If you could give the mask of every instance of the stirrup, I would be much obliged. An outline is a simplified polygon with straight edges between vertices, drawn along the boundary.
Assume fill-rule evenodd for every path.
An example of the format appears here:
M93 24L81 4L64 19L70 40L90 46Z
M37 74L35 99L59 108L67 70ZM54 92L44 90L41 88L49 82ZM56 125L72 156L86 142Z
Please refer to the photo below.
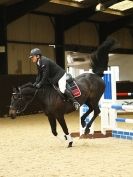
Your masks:
M80 108L80 104L78 102L74 102L73 105L75 108L75 110L78 110Z

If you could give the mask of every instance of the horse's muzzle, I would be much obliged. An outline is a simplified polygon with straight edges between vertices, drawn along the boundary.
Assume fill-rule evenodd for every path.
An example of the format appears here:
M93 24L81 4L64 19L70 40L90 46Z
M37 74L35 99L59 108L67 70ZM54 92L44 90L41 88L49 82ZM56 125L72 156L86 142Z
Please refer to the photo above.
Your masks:
M16 113L16 109L10 108L9 111L9 116L13 119L15 119L17 114Z

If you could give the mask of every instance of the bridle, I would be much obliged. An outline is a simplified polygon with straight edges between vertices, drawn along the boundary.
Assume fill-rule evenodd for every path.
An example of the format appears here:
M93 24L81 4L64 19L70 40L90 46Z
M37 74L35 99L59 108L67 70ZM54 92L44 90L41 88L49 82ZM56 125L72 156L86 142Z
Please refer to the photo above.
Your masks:
M19 111L20 110L16 110L16 114L19 114L25 111L29 104L31 104L35 98L38 91L38 89L36 89L34 94L32 98L26 103L23 109ZM17 99L22 100L22 93L20 87L19 89L19 93L12 93L13 96L18 95L19 95L19 98ZM10 105L10 108L15 109L14 107ZM15 99L15 98L14 97L14 99Z

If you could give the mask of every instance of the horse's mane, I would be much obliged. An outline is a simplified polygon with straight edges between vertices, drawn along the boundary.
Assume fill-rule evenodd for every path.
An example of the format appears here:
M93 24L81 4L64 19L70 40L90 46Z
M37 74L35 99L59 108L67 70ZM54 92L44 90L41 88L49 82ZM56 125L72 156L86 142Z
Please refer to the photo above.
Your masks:
M42 87L43 88L38 89L32 86L34 85L30 82L27 83L22 85L18 87L18 89L22 94L29 95L34 95L36 91L37 93L38 91L38 94L42 96L47 95L51 95L52 93L53 97L55 94L55 97L58 93L57 92L51 84L47 84Z
M22 85L18 87L18 88L22 89L28 87L29 87L33 88L33 84L30 82L27 83Z

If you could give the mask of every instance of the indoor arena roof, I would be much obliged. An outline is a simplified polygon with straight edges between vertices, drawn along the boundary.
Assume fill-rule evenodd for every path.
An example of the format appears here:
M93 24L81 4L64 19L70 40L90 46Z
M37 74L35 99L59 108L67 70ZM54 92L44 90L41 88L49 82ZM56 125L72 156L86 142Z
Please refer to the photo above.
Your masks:
M127 27L132 28L133 26L133 0L36 0L38 1L32 0L0 0L0 7L4 7L6 9L7 17L7 23L9 23L18 18L26 14L27 13L34 13L42 15L55 16L62 16L67 17L74 23L70 22L70 26L79 23L83 21L89 21L93 23L111 22L120 23L121 25L121 21L124 21L123 25ZM66 29L69 28L69 24L66 28Z

